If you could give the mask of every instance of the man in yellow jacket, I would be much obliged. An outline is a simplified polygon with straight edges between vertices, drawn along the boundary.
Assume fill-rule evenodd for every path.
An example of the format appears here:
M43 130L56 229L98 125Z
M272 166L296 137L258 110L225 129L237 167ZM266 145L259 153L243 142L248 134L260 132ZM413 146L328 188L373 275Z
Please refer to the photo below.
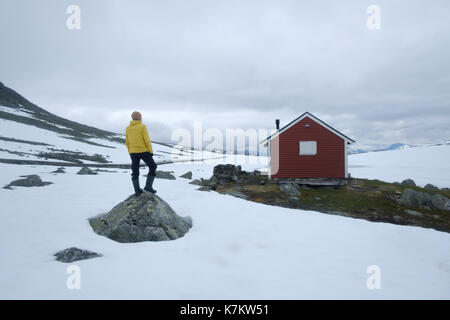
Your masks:
M142 115L136 111L131 114L132 120L126 130L126 145L132 161L132 181L136 196L139 196L143 191L139 185L139 173L140 161L141 159L146 163L149 168L149 171L144 189L149 192L156 193L152 186L155 178L157 166L153 159L153 150L146 126L142 122Z

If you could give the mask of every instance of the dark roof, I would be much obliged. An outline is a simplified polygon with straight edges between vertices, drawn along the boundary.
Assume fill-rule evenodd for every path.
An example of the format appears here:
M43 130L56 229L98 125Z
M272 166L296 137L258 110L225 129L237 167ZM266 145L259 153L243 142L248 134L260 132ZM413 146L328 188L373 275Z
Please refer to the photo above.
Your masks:
M275 136L280 134L286 130L292 125L297 122L301 119L307 116L311 118L316 122L336 134L343 137L343 138L347 140L351 143L354 143L355 141L332 127L321 120L314 116L310 113L306 112L301 115L289 123L279 130L262 141L261 142L261 143L271 139Z

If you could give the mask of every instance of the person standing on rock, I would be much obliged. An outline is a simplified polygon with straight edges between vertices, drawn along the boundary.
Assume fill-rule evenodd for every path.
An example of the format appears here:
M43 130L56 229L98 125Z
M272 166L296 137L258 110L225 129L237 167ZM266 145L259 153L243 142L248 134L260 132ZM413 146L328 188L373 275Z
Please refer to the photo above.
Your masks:
M131 166L132 170L132 181L136 196L139 196L143 191L139 185L139 172L140 162L141 158L149 167L149 171L144 189L152 193L157 193L153 188L153 182L155 178L157 165L153 159L153 151L151 141L146 126L142 122L142 114L136 111L131 114L132 121L130 121L130 125L126 128L126 145L131 158L132 164Z

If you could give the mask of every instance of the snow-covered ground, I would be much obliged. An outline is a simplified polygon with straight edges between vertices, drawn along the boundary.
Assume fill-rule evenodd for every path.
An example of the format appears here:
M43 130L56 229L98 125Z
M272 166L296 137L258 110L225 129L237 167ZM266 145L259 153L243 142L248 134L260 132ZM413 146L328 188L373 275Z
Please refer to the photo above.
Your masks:
M442 146L434 146L414 147L401 150L397 150L356 154L349 156L349 171L353 177L375 179L377 179L389 182L402 181L409 178L414 179L417 184L422 187L427 184L431 183L439 187L450 187L450 145L444 145Z
M156 179L155 186L159 195L168 202L179 215L192 217L194 226L185 236L174 241L127 244L118 243L94 233L88 223L88 218L108 211L132 192L129 170L120 170L116 173L101 173L95 176L80 176L75 174L79 168L67 168L67 174L49 174L55 167L10 165L0 164L1 184L6 184L24 174L39 174L44 181L53 181L53 185L32 188L0 189L1 212L0 253L0 299L108 299L315 299L450 299L450 234L429 229L387 224L259 204L212 192L200 192L185 179L179 178L174 181ZM402 157L395 153L385 153L385 157L395 155L389 164L379 161L380 152L351 157L351 163L367 166L350 168L354 177L360 173L369 176L379 170L378 179L399 180L404 176L394 175L396 159ZM406 177L437 184L446 182L436 172L449 165L441 162L422 161L421 170L402 171ZM74 246L102 253L103 257L66 264L55 261L53 255L57 251ZM191 170L195 178L211 176L215 162L208 163L183 163L160 166L160 170L171 170L177 176ZM81 273L81 290L69 290L66 285L68 276L67 268L72 265L80 266ZM365 284L368 278L367 267L377 265L381 271L381 289L369 290ZM263 168L267 164L254 157L237 156L237 161L247 170Z

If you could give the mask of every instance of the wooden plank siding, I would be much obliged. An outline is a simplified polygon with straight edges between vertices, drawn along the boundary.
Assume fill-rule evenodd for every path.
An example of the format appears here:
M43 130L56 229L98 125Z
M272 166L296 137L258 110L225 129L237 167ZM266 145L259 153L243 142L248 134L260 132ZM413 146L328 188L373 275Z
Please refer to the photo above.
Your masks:
M282 133L277 138L270 140L271 172L271 178L345 178L345 165L346 141L326 128L316 122L308 117L306 117ZM317 141L317 154L309 156L299 155L299 141ZM277 149L279 149L279 159L277 159ZM309 123L309 128L304 127Z

